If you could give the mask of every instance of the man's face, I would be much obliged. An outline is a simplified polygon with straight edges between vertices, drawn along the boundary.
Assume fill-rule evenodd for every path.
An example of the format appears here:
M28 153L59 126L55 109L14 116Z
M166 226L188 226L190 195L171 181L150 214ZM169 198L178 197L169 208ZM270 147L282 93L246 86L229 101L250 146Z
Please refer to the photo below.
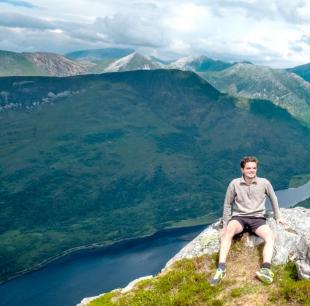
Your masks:
M242 167L241 170L245 178L252 179L256 176L257 169L257 165L256 162L247 162L242 170Z

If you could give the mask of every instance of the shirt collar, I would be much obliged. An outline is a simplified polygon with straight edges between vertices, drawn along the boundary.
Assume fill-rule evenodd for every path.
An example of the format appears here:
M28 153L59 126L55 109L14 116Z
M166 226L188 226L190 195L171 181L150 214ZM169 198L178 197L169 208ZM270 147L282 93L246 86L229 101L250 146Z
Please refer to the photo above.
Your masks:
M243 174L240 179L240 184L244 184L248 185L244 178ZM253 180L251 184L257 184L257 175Z

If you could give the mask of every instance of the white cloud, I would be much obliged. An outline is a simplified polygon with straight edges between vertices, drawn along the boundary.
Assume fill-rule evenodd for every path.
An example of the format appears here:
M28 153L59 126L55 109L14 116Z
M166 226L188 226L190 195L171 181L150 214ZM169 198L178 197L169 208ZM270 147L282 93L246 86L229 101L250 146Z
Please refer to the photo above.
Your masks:
M278 67L290 66L310 62L310 0L211 0L169 0L165 1L153 0L128 1L122 0L107 1L101 0L33 0L27 2L27 6L14 6L7 3L0 3L0 49L8 49L14 51L38 50L58 52L65 52L77 49L97 48L110 46L121 47L131 47L139 51L163 57L174 57L191 54L195 55L202 54L224 60L247 60L261 64L268 64Z

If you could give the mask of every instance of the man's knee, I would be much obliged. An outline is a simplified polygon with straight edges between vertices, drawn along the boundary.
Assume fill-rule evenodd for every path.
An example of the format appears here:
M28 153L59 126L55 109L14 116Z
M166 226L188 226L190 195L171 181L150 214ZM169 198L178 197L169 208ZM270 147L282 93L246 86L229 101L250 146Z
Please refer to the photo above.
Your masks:
M223 239L228 239L232 240L232 239L236 233L236 230L234 228L228 227L227 227L223 235Z
M269 236L268 234L265 240L266 244L267 242L270 243L274 244L275 240L275 236L273 232L271 230Z
M255 230L255 234L260 237L266 241L273 241L275 240L275 236L274 233L267 224L261 226Z

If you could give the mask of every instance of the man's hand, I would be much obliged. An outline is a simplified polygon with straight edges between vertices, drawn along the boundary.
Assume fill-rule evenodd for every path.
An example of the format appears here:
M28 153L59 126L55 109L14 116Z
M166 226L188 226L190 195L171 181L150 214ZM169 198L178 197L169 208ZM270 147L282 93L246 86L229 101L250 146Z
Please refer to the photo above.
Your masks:
M287 225L287 221L283 218L278 218L276 221L277 224L286 225Z

